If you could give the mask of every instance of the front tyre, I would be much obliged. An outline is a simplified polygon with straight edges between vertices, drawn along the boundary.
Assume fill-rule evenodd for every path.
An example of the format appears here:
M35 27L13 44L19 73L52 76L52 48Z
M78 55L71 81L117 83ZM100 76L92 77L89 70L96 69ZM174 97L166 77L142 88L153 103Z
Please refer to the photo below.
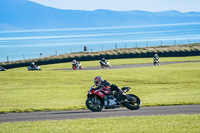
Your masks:
M131 110L136 110L140 108L142 104L141 100L139 99L140 98L133 94L127 94L127 95L132 97L136 100L132 101L128 101L122 104L125 106L125 107Z
M104 68L104 65L101 64L101 67Z
M72 66L73 70L76 70L76 67L74 65Z
M87 108L91 110L92 111L97 112L102 110L104 106L103 104L103 100L98 97L94 96L95 97L90 97L86 100L86 104Z

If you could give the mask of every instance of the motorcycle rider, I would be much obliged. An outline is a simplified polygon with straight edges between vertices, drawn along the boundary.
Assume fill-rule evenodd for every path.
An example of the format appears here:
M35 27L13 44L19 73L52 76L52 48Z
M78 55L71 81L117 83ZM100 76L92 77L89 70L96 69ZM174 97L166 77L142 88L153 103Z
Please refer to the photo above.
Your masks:
M102 58L101 61L105 63L106 62L105 58Z
M72 61L72 65L73 65L77 68L78 67L78 63L75 59Z
M94 78L94 82L96 86L95 90L96 89L98 89L108 86L110 86L111 90L112 91L114 91L119 92L117 93L120 95L116 96L116 98L118 101L122 101L125 100L126 96L126 95L117 85L113 84L111 86L110 82L106 81L108 80L102 80L104 79L100 76L98 76Z
M0 71L5 71L6 69L0 66Z
M34 62L31 62L30 66L33 71L35 68L36 67Z
M155 66L157 62L159 65L159 58L158 54L154 54L153 59L154 57L154 64Z

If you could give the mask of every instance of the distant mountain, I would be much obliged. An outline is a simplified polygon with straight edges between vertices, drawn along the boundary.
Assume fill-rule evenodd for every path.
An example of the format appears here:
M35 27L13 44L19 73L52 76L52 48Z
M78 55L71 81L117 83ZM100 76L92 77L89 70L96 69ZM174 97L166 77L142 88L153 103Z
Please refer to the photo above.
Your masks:
M160 24L179 23L200 22L200 12L193 12L183 13L176 11L153 12L141 11L121 11L99 10L92 11L72 10L64 10L48 7L26 0L0 0L0 30L21 29L35 29L58 28L74 28L97 27L102 27L125 26L145 25L156 24Z

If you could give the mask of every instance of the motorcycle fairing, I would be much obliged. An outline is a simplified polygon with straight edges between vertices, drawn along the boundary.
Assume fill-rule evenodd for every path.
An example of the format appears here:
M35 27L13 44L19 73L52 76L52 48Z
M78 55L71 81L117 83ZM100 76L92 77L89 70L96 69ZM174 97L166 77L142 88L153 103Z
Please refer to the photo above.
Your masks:
M102 98L103 98L107 95L111 93L111 90L109 86L105 87L101 89L95 90L94 88L90 90L90 93L100 96Z

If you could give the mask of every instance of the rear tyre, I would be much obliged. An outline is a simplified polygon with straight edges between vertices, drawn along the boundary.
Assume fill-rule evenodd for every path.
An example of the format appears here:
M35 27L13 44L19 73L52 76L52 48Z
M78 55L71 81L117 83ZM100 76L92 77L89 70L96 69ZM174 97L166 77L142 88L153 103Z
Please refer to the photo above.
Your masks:
M104 106L103 104L103 100L97 97L96 98L94 97L90 97L92 98L88 98L86 101L86 104L87 108L94 112L98 112L102 110Z
M131 110L136 110L140 108L142 104L141 100L139 99L140 98L133 94L126 94L134 98L135 99L137 100L133 101L128 101L122 104L125 106L125 107Z

